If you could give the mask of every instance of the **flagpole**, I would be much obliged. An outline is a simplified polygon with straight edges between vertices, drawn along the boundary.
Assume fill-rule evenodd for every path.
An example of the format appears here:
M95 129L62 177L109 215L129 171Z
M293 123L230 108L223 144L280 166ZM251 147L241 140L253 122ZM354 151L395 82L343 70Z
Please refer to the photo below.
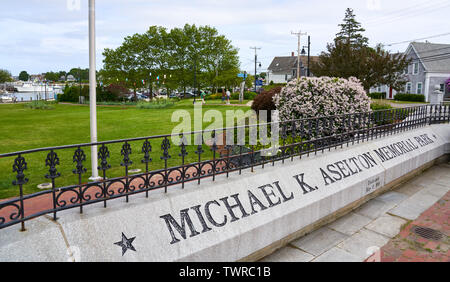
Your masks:
M95 30L95 0L89 0L89 90L90 112L90 139L91 143L97 143L97 124L96 101L96 53ZM97 168L98 164L97 157L97 146L91 146L91 159L92 175L89 179L94 181L99 180L98 172Z

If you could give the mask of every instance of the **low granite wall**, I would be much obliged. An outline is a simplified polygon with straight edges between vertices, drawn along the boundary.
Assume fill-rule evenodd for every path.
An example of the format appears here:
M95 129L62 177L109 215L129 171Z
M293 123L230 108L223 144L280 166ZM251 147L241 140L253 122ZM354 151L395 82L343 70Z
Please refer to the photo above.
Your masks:
M200 185L193 183L186 184L184 191L179 187L170 187L167 194L162 191L152 191L146 199L144 194L133 195L128 203L123 199L109 201L106 209L102 203L86 206L82 215L75 209L59 212L57 223L45 216L27 222L27 231L19 232L19 226L13 226L0 231L0 261L223 261L256 260L266 255L290 241L345 213L417 172L431 165L438 159L450 153L450 124L429 126L405 132L401 132L359 144L355 144L305 157L275 163L255 168L254 172L245 169L240 176L237 171L228 178L224 175L217 176L215 181L204 179Z

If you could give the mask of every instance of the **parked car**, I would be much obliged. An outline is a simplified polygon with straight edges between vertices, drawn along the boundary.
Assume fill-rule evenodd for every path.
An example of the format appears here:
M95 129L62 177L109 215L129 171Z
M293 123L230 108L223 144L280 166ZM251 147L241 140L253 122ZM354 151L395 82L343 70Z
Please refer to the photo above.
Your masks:
M141 94L136 94L137 101L138 100L145 100L149 98L145 95ZM132 100L134 100L135 96L134 94L129 94L127 98L127 99L131 101Z
M193 98L195 96L194 93L190 92L180 92L182 93L178 93L178 97L181 98Z

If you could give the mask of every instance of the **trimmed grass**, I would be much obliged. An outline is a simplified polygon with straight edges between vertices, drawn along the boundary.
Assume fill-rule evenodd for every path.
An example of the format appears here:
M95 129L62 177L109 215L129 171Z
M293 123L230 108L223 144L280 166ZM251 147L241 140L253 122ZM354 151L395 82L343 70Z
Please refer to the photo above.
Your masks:
M30 109L21 104L0 105L0 131L0 153L5 153L47 147L85 143L90 143L89 114L89 107L84 106L55 104L53 110ZM172 130L180 122L171 122L172 113L177 110L187 110L193 118L193 109L192 100L182 100L170 108L160 109L139 109L134 106L110 107L97 106L98 130L98 140L103 141L157 135L170 134ZM24 187L24 193L27 194L39 191L36 186L41 183L50 182L45 176L48 172L48 167L45 166L46 152L24 155L28 166L25 174L29 181ZM79 178L71 171L76 167L72 159L75 149L57 150L61 165L56 167L62 176L55 180L58 187L77 184ZM18 187L11 185L16 175L11 169L15 158L9 157L0 159L0 199L19 196ZM112 167L107 173L107 178L116 177L124 175L125 168L119 165L122 160L121 151L122 144L108 145L111 154L110 163ZM132 153L131 157L133 164L129 169L144 169L145 167L141 162L143 154L141 153L142 141L129 143L132 147ZM162 168L165 164L160 160L162 139L151 141L153 149L151 155L153 161L150 165L151 170ZM240 110L247 111L249 107L239 106L211 105L205 104L202 111L211 110L217 110L223 113L229 110ZM172 158L168 161L169 166L180 165L179 148L172 144L170 151ZM87 146L84 150L88 159L84 164L88 171L83 177L83 182L87 182L87 178L90 177L90 150ZM186 162L195 162L199 156L195 154L196 146L189 146ZM213 156L210 149L204 145L202 159ZM203 124L204 129L211 123Z

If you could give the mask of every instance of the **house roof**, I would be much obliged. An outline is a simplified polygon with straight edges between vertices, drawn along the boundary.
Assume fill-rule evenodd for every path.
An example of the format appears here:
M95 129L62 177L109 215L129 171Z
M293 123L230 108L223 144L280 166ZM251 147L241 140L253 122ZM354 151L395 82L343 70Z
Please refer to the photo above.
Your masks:
M416 52L427 71L432 72L450 72L450 44L440 44L430 43L414 42L410 44Z
M293 69L297 69L297 56L280 56L278 57L274 57L274 58L271 64L269 65L268 70L271 70L272 72L279 73L291 73ZM301 56L300 58L301 66L307 66L308 62L307 63L308 59L307 56ZM310 63L311 63L318 60L318 56L310 56Z

